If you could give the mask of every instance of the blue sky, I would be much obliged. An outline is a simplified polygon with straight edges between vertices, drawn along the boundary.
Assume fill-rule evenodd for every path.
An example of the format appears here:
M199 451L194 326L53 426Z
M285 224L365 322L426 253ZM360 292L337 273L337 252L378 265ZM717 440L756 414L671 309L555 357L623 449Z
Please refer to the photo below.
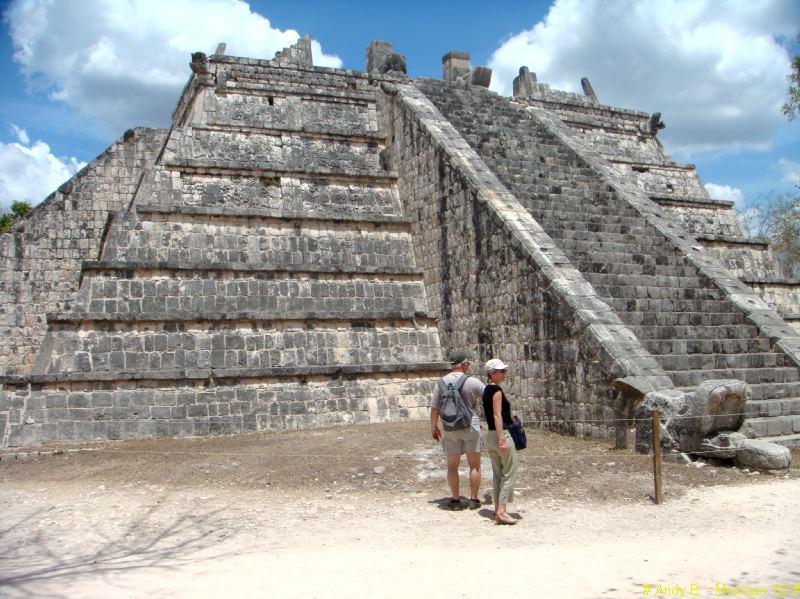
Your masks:
M268 58L303 33L315 39L315 63L363 70L366 47L373 38L387 40L406 56L410 77L441 77L441 56L452 49L470 52L473 64L493 67L493 90L507 94L518 66L526 65L552 87L578 92L580 76L588 76L601 102L660 113L667 127L659 136L675 160L694 163L715 197L751 204L768 192L791 192L800 180L800 122L790 123L778 111L785 94L790 55L800 52L794 37L800 29L800 3L796 0L559 0L555 2L424 2L408 0L401 3L317 1L275 2L232 0L15 0L4 2L0 57L4 85L0 93L0 207L20 198L36 204L85 162L91 160L131 126L165 126L188 73L189 52L197 50L212 52L218 40L228 42L228 53Z

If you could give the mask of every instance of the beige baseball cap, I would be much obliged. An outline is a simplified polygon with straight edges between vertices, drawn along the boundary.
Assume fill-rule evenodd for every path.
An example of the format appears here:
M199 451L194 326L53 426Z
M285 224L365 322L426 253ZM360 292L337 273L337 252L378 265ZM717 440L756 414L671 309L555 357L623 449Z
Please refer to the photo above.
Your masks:
M485 365L485 371L488 373L499 370L506 370L510 367L501 360L496 358L494 358L487 361Z

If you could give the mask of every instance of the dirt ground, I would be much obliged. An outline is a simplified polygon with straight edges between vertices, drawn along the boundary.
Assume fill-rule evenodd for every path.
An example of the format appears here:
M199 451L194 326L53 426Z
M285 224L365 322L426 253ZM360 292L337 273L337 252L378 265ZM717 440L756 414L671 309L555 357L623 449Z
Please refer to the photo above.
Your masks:
M795 449L792 469L786 475L760 474L699 463L664 463L665 503L652 504L652 458L594 442L529 430L529 448L522 452L517 495L510 511L519 522L511 527L492 524L489 508L452 512L442 509L447 496L442 450L428 437L428 424L418 422L226 437L148 440L49 448L63 451L46 457L0 461L0 597L201 597L236 596L327 597L432 595L450 597L483 597L500 593L523 597L709 597L738 592L763 597L800 596L800 456ZM491 487L491 466L484 458L482 492Z

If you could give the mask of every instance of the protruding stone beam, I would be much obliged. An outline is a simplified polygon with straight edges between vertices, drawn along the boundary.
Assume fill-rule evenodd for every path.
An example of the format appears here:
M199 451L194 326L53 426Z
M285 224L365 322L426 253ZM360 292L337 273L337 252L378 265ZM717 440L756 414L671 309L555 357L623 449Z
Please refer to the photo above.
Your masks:
M196 52L191 54L191 60L190 67L193 72L199 75L203 75L208 74L208 70L209 62L207 57L205 53L201 52Z
M290 63L296 65L309 67L313 66L313 62L311 42L311 38L306 35L299 39L295 44L276 53L274 60L278 62Z
M596 104L599 103L596 95L587 77L583 77L581 80L581 84L585 95L590 98L592 102Z
M407 73L406 61L405 56L394 52L393 45L387 42L377 40L373 40L367 48L367 72L375 72L383 74L392 71L402 73Z
M533 86L537 81L536 74L530 72L527 66L522 66L519 70L519 75L513 79L513 97L529 97L533 95Z
M219 56L223 56L225 54L226 48L226 43L222 42L217 45L217 47L215 53L215 55Z
M469 82L471 85L475 85L487 88L490 86L492 74L492 70L486 67L474 67L471 72Z
M656 136L659 130L663 129L667 126L661 121L661 112L654 112L650 117L648 124L649 131L651 135Z
M470 72L470 54L458 51L450 51L442 57L443 69L443 79L448 82L465 81L469 78Z

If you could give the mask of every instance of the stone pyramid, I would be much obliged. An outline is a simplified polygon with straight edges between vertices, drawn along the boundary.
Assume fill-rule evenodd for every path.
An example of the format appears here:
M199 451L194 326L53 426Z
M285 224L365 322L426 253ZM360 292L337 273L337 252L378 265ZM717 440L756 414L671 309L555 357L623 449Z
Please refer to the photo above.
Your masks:
M407 79L404 58L383 41L370 45L366 72L314 67L307 37L268 60L196 53L169 130L132 129L0 240L0 328L8 341L0 348L0 430L4 446L149 436L230 433L426 417L432 382L446 367L442 351L472 350L478 364L498 356L513 366L508 388L519 410L532 424L583 436L624 440L638 407L657 397L689 397L705 385L737 383L746 397L742 414L725 425L747 435L794 446L800 442L800 299L798 282L783 277L765 240L746 237L729 204L710 199L692 166L673 162L659 142L660 116L602 105L586 79L583 95L552 90L523 67L509 99L487 91L492 71L470 67L468 53L447 53L442 81Z

